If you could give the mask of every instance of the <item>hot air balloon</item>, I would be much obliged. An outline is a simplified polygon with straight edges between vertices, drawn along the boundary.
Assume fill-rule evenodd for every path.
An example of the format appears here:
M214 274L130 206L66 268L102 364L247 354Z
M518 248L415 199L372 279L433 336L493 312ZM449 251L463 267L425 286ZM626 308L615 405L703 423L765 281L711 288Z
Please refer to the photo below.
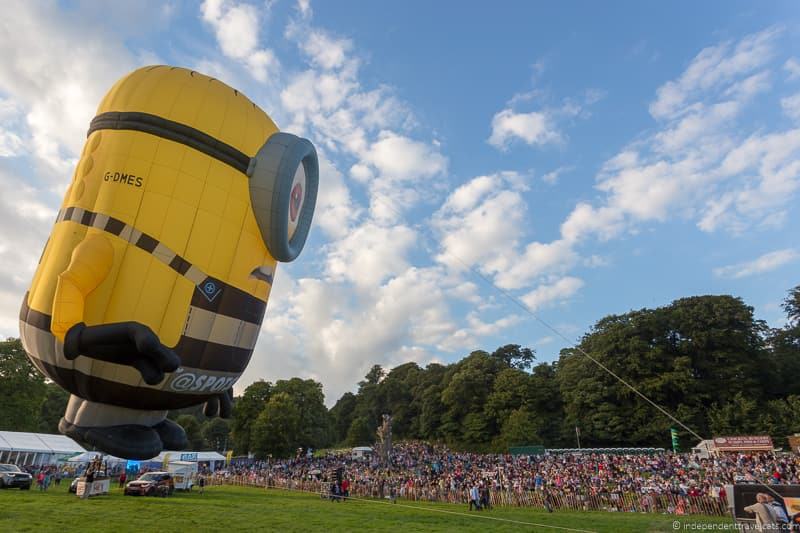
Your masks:
M139 69L120 79L104 97L93 120L77 167L21 308L20 323L21 338L27 354L38 369L71 394L59 431L116 456L132 459L149 459L164 449L183 449L187 443L183 428L166 418L167 411L205 403L206 415L230 415L233 386L249 362L259 333L278 262L294 261L303 248L311 225L318 187L318 159L310 141L280 131L267 114L238 91L213 78L183 68L152 66Z

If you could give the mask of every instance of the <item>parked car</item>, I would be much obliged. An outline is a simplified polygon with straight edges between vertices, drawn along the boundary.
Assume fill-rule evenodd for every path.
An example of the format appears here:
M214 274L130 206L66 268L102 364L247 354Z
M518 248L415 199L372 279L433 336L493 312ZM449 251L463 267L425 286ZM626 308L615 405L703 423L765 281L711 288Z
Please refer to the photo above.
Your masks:
M174 482L171 474L167 472L148 472L139 477L137 480L129 482L124 489L124 494L128 495L160 496L165 497L174 493Z
M21 470L16 465L10 464L0 464L0 488L4 489L5 488L17 487L23 490L29 490L32 483L32 475Z

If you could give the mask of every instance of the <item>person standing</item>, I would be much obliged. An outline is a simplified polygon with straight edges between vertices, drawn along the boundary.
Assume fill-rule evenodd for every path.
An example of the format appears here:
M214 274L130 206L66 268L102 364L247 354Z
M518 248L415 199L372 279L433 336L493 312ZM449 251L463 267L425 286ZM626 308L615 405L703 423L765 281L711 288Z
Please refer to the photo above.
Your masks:
M778 530L778 525L775 519L772 511L769 505L770 499L769 495L762 493L758 493L756 496L756 501L753 505L747 506L743 509L747 512L756 515L756 529L759 531L773 531Z
M87 470L85 477L84 486L84 492L81 499L88 499L91 492L92 486L94 479L94 471L91 465Z
M489 486L488 482L484 482L481 487L480 494L480 499L481 507L488 510L491 509L491 504L490 497Z
M480 499L479 490L477 484L473 484L470 490L469 495L470 500L469 505L469 510L472 511L474 506L476 511L481 509L480 503Z
M200 494L204 494L205 480L205 476L201 474L198 478L198 482L199 490Z
M126 471L123 470L120 475L119 478L119 488L124 488L125 484L127 478Z

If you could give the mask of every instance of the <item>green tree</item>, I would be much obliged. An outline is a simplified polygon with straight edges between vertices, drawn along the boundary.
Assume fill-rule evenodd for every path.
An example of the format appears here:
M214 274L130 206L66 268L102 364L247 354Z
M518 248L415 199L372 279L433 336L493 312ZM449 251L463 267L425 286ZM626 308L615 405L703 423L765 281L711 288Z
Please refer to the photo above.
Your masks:
M709 409L708 413L711 432L715 435L728 435L762 433L765 429L766 418L759 408L758 401L750 395L739 392L730 401L716 404Z
M330 411L331 416L333 420L334 436L334 442L339 443L344 442L347 436L348 430L354 418L357 401L357 396L351 392L347 392L340 398Z
M371 428L366 418L362 417L358 417L353 420L347 432L346 443L349 446L368 446L373 444L376 439L375 432L378 428Z
M385 403L385 399L379 392L381 382L386 374L383 368L379 365L373 365L364 380L360 381L357 396L357 401L355 413L355 417L364 418L369 426L373 428L377 427L382 419L382 415L388 412Z
M771 349L772 362L769 366L772 371L769 381L769 390L774 398L783 398L790 395L800 395L800 345L800 285L790 291L782 306L787 315L787 323L785 327L771 330L767 342Z
M580 348L638 389L643 394L670 412L680 412L684 422L701 434L709 434L708 405L728 403L739 393L752 395L753 390L764 390L768 380L763 369L770 367L763 339L767 326L753 317L753 310L739 299L728 296L699 296L680 299L667 306L653 310L646 309L602 318L581 341ZM633 445L662 444L672 422L612 376L600 369L577 349L565 349L559 359L557 375L565 411L565 430L579 424L585 445L609 445L624 442Z
M392 426L394 439L402 439L419 438L418 429L419 404L413 401L414 388L423 372L421 368L415 363L411 362L396 367L386 374L378 388L379 403L384 406L386 413L392 415Z
M497 433L497 420L479 420L475 417L483 418L484 406L491 391L496 375L507 366L502 360L492 357L484 351L476 351L449 368L445 378L444 387L440 397L447 410L442 419L442 431L446 440L452 443L459 443L477 450L485 447L490 437ZM472 415L468 422L466 419L468 415Z
M26 355L19 339L8 339L0 342L0 429L14 431L37 431L39 427L39 419L41 408L46 396L47 390L43 376L36 370Z
M298 415L298 421L297 432L293 437L298 446L320 448L330 445L333 441L333 430L332 419L324 403L324 395L322 389L322 384L311 379L292 378L288 380L280 380L276 382L272 394L285 393L294 404Z
M201 431L203 438L210 448L220 451L226 450L229 443L230 426L228 421L219 417L215 417L205 421L202 425Z
M494 381L491 393L487 397L484 411L487 418L494 419L501 428L512 412L527 404L533 394L532 387L532 375L516 368L506 368L499 373Z
M175 422L182 426L187 436L189 449L194 450L203 450L207 448L207 444L203 437L201 425L194 416L187 414L179 416Z
M555 364L541 363L534 367L530 379L529 395L526 404L528 410L537 422L537 433L542 439L541 443L551 447L567 447L571 446L572 431L570 433L568 442L562 434L563 428L564 411L563 400L557 378L557 368Z
M532 365L535 359L535 352L529 348L524 348L516 344L510 344L497 348L490 356L501 361L507 366L511 368L516 368L522 370L529 369Z
M507 451L508 447L515 446L541 444L542 440L537 432L538 425L534 416L527 408L520 408L511 412L503 425L500 440L503 447L503 451Z
M38 431L44 433L59 433L58 426L61 417L64 415L69 398L69 393L56 384L51 382L46 384L46 393L40 409Z
M251 426L266 405L272 392L272 383L260 380L248 385L241 397L236 399L233 412L231 427L231 435L234 450L236 454L244 455L254 450L251 443Z
M800 284L791 289L783 302L782 306L787 315L790 325L800 326Z
M788 446L788 441L785 436L800 433L800 395L792 395L782 399L778 399L767 402L766 408L762 414L764 419L763 424L764 432L772 436L777 446L784 447Z
M299 438L301 419L301 414L296 403L287 392L274 392L269 400L252 425L252 447L257 457L264 458L270 455L274 457L283 458L292 456L298 447L303 445Z
M444 388L444 382L448 367L437 363L430 363L421 374L418 384L414 387L414 402L418 407L419 415L416 424L420 438L432 441L441 440L444 436L442 426L446 411L446 408L441 399Z

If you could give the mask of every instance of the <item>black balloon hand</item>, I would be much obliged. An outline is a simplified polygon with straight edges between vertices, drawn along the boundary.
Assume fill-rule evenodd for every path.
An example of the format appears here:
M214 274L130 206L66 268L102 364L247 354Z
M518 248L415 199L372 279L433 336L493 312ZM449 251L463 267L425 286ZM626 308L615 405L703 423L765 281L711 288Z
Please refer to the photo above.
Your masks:
M83 323L79 323L70 328L65 337L64 354L67 359L72 360L81 355L95 359L131 366L137 369L146 383L152 385L160 383L164 378L165 372L172 372L180 366L180 358L170 349L163 345L155 334L149 327L137 322L123 322L119 323L87 326Z
M233 389L230 388L225 391L211 398L205 403L204 410L205 416L210 417L217 416L218 412L221 418L230 418L232 412L233 400Z

